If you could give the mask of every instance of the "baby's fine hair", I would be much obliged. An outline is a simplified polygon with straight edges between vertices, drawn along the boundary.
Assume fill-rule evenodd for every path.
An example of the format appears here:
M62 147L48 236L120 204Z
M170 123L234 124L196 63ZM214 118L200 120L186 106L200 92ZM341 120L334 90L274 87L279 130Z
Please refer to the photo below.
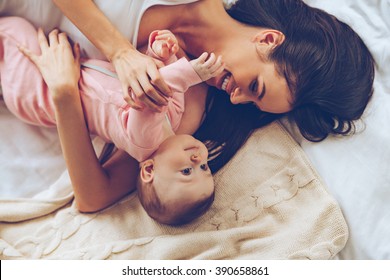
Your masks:
M178 211L173 213L167 211L171 211L161 201L155 189L154 183L143 183L138 176L137 185L137 190L139 199L143 207L149 216L158 222L164 224L172 226L178 226L186 224L191 222L205 213L209 209L213 202L215 195L214 191L210 196L203 199L195 202L186 206Z

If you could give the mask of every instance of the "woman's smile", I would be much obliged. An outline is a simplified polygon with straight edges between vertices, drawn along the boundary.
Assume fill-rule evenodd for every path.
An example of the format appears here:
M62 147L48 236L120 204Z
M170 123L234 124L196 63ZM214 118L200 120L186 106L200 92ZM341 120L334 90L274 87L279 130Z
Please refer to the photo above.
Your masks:
M223 80L223 82L221 86L221 89L226 91L227 86L229 82L231 75L227 75Z
M215 84L214 86L226 92L230 95L232 95L233 91L234 93L238 87L231 73L225 70L220 77L216 77L215 80Z

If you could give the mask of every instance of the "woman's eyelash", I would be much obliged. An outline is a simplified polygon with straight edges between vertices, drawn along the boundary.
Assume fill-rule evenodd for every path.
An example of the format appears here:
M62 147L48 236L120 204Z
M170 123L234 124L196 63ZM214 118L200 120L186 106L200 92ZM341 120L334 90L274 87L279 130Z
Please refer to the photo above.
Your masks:
M258 91L258 82L257 81L253 81L251 84L250 89L251 91L256 92Z

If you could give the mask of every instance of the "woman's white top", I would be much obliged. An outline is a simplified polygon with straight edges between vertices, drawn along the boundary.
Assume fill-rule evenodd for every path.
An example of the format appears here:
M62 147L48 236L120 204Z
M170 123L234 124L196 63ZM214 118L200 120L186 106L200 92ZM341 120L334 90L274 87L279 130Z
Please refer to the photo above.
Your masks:
M51 0L0 0L0 16L20 16L27 19L37 27L42 27L46 33L57 27L62 31L66 32L71 39L80 44L83 54L91 58L102 59L106 59L102 53L79 31L77 27L70 22L53 3ZM137 40L139 25L142 17L145 11L152 6L157 5L173 5L186 4L198 1L198 0L105 0L95 0L94 2L99 8L125 37L129 39L133 46L137 46Z

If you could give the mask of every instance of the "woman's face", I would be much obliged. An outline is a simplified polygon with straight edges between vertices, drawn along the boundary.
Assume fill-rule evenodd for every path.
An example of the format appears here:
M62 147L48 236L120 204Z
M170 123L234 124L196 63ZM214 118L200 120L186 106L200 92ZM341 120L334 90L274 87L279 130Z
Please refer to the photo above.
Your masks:
M286 79L279 74L274 63L265 58L269 52L271 46L268 44L264 44L254 41L249 41L229 53L228 55L223 54L223 60L226 66L224 72L218 76L207 81L208 84L216 87L227 92L233 104L237 104L252 103L263 111L273 113L284 113L292 110L292 100L290 91Z

